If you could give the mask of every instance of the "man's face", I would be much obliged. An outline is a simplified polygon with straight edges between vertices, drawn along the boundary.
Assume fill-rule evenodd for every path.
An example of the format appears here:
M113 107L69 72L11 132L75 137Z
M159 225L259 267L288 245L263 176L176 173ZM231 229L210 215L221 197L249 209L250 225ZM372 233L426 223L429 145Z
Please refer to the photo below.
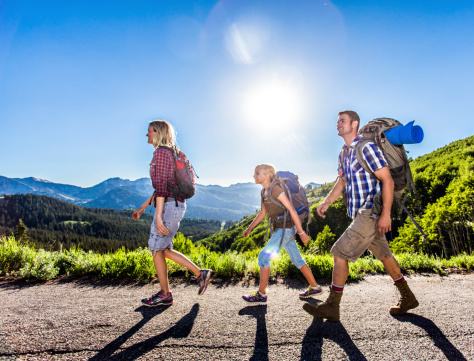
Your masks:
M339 136L343 136L351 133L356 130L357 124L357 122L352 122L351 119L348 114L342 114L338 116L337 126L338 134Z

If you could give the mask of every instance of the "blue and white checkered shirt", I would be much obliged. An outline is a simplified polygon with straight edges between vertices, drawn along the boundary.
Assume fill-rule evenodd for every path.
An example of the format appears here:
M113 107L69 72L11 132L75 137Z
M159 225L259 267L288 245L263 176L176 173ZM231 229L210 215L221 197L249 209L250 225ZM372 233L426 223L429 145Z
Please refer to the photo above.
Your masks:
M349 147L345 144L339 157L338 172L339 176L345 180L345 192L347 211L350 218L354 219L359 209L371 209L374 205L374 198L377 193L381 192L381 184L374 174L365 170L362 165L358 162L355 149L355 145L361 140L361 136L357 136ZM373 172L387 166L387 162L380 148L374 142L368 142L363 147L362 152L364 159L369 167Z

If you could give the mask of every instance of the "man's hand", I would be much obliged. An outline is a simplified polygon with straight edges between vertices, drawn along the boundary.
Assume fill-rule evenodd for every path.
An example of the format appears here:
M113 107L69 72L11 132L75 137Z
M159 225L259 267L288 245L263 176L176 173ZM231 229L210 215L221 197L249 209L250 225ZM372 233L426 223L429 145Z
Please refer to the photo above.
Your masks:
M384 214L383 212L378 221L378 230L380 234L384 234L390 231L391 231L391 218L390 214Z
M165 236L169 235L170 232L168 228L165 226L161 217L156 217L155 222L157 231L161 236Z
M325 214L330 205L328 202L325 201L319 205L316 210L317 214L322 218L325 218L326 216Z
M302 233L298 233L299 236L304 245L307 246L309 242L311 239L311 237L304 231L300 232Z

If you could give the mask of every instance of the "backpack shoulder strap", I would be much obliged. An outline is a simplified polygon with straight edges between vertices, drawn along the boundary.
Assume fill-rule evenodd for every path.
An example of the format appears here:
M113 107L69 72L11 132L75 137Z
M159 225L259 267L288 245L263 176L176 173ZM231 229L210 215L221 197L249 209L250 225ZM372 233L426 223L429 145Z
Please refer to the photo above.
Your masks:
M284 210L286 209L282 203L273 197L272 193L273 191L274 186L278 184L279 185L285 190L284 185L276 179L274 180L273 180L268 191L268 200L273 204ZM264 191L265 190L262 190L262 195Z
M372 170L369 167L363 155L363 149L367 143L371 142L371 140L367 139L361 139L354 147L354 149L356 153L356 158L360 165L369 173L373 174Z

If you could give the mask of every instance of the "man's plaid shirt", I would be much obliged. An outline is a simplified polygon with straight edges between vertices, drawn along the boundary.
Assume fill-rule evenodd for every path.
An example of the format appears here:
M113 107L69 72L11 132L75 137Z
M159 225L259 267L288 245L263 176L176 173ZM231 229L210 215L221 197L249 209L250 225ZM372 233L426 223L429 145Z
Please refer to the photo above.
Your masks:
M381 192L381 184L374 174L366 171L358 161L356 155L355 146L361 139L358 135L349 148L345 143L339 157L338 171L338 175L344 179L345 183L345 192L347 211L350 218L354 219L359 209L371 209L374 205L374 198L377 193ZM364 146L362 150L363 157L372 173L388 165L382 152L376 144L372 142L368 142Z

